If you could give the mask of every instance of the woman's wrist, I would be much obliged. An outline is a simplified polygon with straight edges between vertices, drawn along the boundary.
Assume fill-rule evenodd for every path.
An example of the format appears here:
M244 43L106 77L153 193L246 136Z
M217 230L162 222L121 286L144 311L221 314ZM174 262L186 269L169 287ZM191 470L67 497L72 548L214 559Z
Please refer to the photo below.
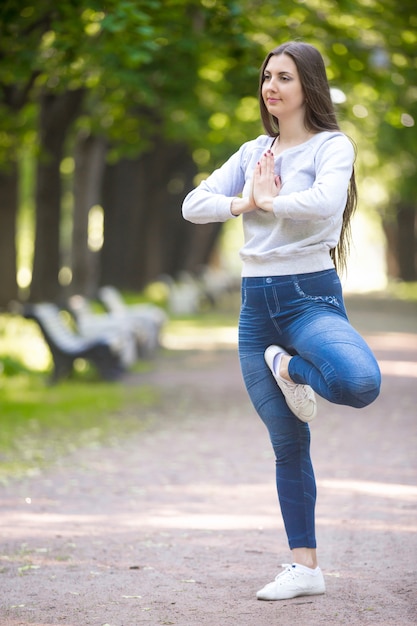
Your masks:
M257 207L253 205L249 198L236 197L231 201L230 211L233 216L238 216L242 214L253 210L257 208Z
M271 196L265 196L257 198L257 206L261 209L267 212L273 212L273 197Z

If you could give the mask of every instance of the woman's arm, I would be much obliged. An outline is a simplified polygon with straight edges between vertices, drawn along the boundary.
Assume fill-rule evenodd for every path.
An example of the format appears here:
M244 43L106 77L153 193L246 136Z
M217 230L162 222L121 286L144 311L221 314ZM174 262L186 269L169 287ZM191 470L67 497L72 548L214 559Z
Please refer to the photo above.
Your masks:
M315 178L313 183L307 190L288 192L284 186L280 195L273 199L273 213L277 216L297 220L321 220L330 218L343 212L346 203L347 191L352 171L355 155L353 146L347 137L341 134L328 139L320 146L314 157Z
M187 195L182 206L183 217L190 222L202 224L213 222L224 222L237 216L257 208L251 192L248 197L239 197L243 190L245 183L245 152L248 144L244 144L241 148L224 163L220 168L216 170L205 180Z

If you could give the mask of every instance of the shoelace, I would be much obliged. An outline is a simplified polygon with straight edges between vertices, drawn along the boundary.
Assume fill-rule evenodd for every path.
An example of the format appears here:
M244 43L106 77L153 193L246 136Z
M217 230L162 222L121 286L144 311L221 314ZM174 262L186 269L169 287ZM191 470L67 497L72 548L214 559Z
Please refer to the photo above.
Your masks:
M289 386L293 387L291 390L292 396L291 400L295 408L298 409L304 405L306 400L311 401L313 400L310 396L309 390L307 385L296 384L293 388L294 383L288 383Z
M295 578L295 568L293 568L291 564L285 563L281 564L282 569L284 567L283 571L278 574L275 578L276 581L277 579L281 577L288 574L293 578Z

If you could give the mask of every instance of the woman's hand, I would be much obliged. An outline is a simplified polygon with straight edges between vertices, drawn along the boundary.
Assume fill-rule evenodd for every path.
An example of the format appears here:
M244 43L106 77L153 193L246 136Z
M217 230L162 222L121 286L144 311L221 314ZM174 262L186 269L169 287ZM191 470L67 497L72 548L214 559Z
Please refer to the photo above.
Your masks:
M273 208L273 198L277 196L281 188L281 182L280 177L274 175L274 157L271 151L269 150L263 155L255 168L249 197L242 198L237 197L232 200L231 209L231 214L237 216L260 208L261 209L272 212Z
M273 212L273 199L278 195L281 188L281 181L279 176L275 176L274 171L274 157L271 151L269 149L261 158L254 170L252 194L256 206L266 211Z
M231 211L232 215L236 216L256 210L258 208L254 200L253 193L253 183L252 188L249 197L237 197L232 200L231 207Z

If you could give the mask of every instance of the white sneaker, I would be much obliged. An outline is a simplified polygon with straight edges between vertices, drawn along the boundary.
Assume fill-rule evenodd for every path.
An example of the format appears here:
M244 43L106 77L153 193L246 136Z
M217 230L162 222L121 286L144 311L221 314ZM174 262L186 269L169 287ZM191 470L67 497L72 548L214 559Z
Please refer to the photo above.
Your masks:
M300 596L325 594L325 584L323 575L319 567L313 570L298 564L282 564L286 568L282 573L278 574L273 582L267 584L264 588L257 592L257 600L282 600L289 599Z
M284 380L279 374L279 366L274 367L276 356L284 354L289 355L284 349L275 345L271 345L266 350L264 354L264 358L285 398L287 404L291 410L301 421L308 422L312 420L316 415L317 411L316 399L313 389L308 385L304 385Z

